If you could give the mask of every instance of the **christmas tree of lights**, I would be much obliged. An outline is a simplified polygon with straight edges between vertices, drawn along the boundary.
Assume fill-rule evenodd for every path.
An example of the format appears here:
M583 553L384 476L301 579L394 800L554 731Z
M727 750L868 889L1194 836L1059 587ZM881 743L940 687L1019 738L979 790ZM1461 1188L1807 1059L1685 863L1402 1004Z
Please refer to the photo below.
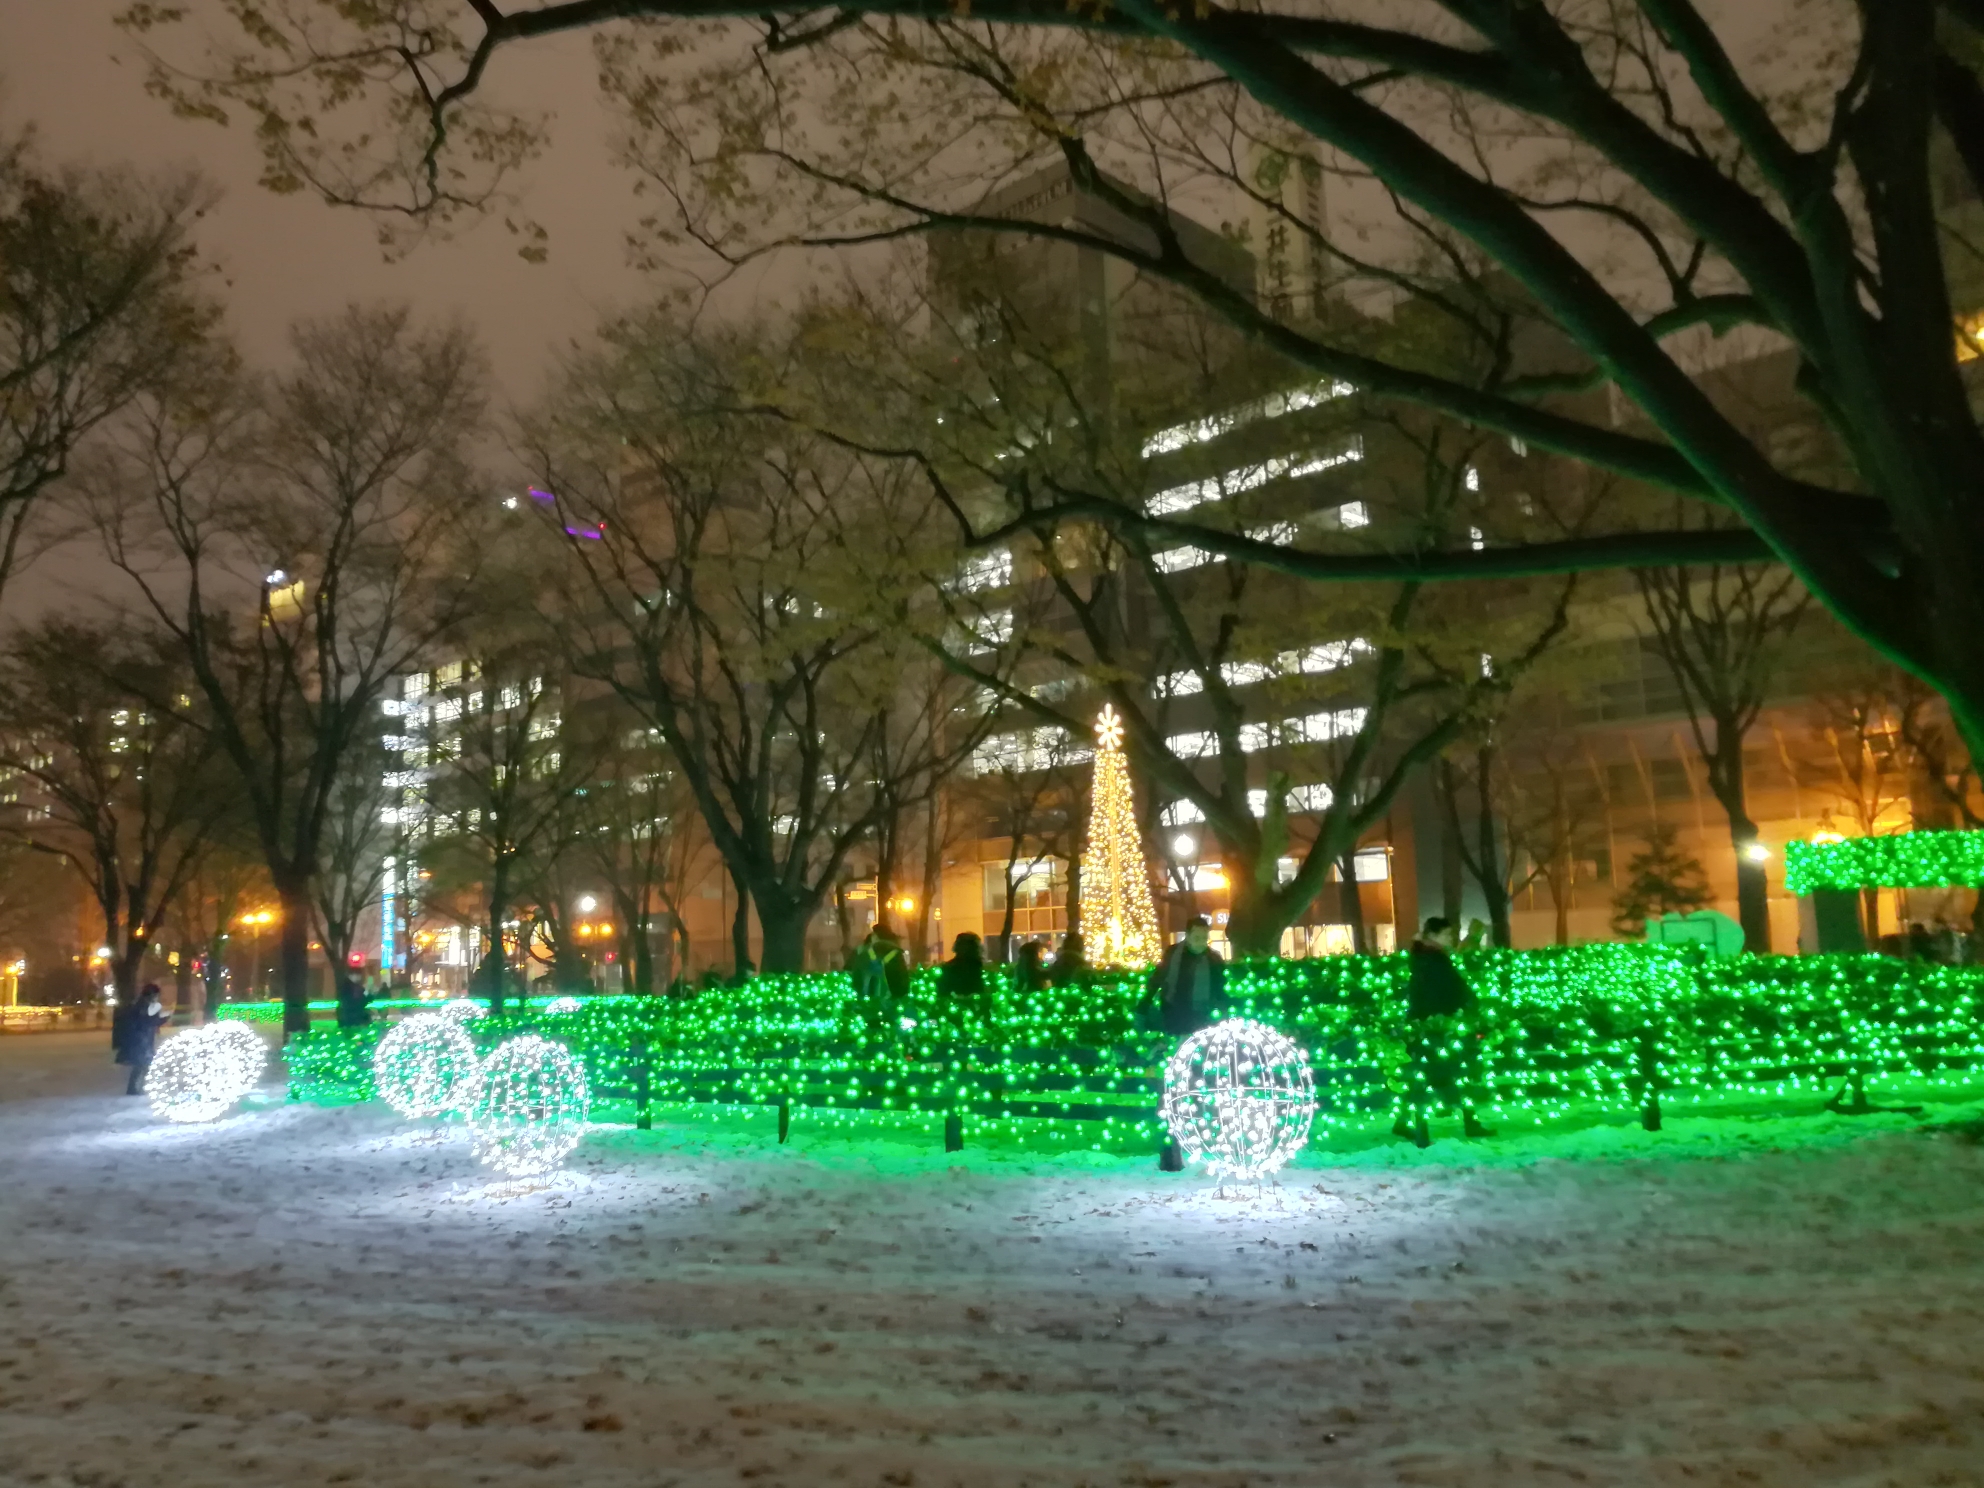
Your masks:
M1149 874L1135 818L1134 800L1126 756L1122 751L1123 727L1112 707L1105 707L1096 724L1097 745L1091 814L1081 868L1080 901L1081 927L1090 964L1100 967L1142 967L1155 963L1162 951L1152 899Z

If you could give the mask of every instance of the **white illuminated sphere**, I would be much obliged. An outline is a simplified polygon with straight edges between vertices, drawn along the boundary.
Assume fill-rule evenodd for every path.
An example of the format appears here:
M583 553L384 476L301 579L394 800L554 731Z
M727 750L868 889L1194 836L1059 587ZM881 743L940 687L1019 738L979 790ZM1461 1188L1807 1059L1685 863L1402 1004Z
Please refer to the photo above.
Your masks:
M584 1068L563 1046L536 1035L524 1035L503 1042L482 1062L480 1086L469 1112L476 1156L490 1167L510 1176L529 1176L552 1171L577 1147L586 1125L589 1097Z
M480 1063L473 1045L461 1026L462 1019L438 1013L423 1013L406 1019L389 1030L376 1046L372 1062L376 1093L402 1115L411 1118L433 1117L468 1106L480 1083Z
M228 1021L207 1025L205 1031L227 1051L234 1062L234 1074L238 1097L245 1095L259 1084L265 1072L269 1054L268 1044L248 1024L237 1021Z
M230 1026L222 1023L187 1030L162 1043L146 1075L146 1089L154 1114L178 1124L213 1121L235 1104L259 1080L267 1049L248 1029L229 1032ZM241 1038L243 1033L257 1045L252 1056Z
M436 1011L442 1015L457 1018L479 1018L487 1016L487 1008L482 1004L470 998L457 998L442 1003Z
M549 1015L563 1015L577 1013L582 1010L582 1003L577 997L566 995L554 998L544 1006L544 1012Z
M1316 1106L1312 1073L1306 1054L1288 1038L1262 1023L1232 1018L1187 1037L1167 1066L1160 1115L1188 1160L1204 1162L1211 1176L1253 1182L1274 1174L1306 1145Z

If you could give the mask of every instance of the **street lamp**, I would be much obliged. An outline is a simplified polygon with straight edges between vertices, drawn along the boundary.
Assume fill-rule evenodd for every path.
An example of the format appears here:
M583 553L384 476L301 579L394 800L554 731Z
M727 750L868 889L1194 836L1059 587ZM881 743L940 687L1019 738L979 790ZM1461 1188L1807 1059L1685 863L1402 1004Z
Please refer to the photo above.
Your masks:
M272 911L266 909L242 914L237 922L252 929L252 946L253 966L251 974L251 986L257 986L266 995L267 984L263 976L262 949L262 933L265 927L274 922L277 917Z

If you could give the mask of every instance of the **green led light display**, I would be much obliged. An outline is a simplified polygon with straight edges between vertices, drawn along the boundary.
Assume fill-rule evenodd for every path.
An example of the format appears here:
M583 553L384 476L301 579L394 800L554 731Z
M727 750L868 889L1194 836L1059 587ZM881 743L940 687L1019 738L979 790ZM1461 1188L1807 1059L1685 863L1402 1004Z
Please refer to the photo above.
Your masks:
M1793 894L1806 895L1820 889L1851 890L1881 887L1900 888L1919 887L1984 886L1984 831L1918 831L1886 836L1868 836L1821 843L1790 841L1785 847L1785 886Z
M1405 1110L1416 1088L1411 1042L1466 1070L1467 1097L1482 1113L1547 1119L1575 1108L1638 1112L1650 1128L1667 1108L1731 1096L1796 1097L1801 1102L1885 1077L1956 1087L1984 1063L1984 970L1938 967L1875 956L1714 958L1693 947L1597 945L1528 952L1489 950L1457 958L1478 1002L1465 1015L1411 1027L1405 1017L1406 957L1340 957L1236 965L1227 977L1236 1012L1285 1032L1307 1050L1314 1070L1318 1141L1332 1128ZM1176 1041L1138 1027L1142 975L1104 973L1079 986L1020 993L992 973L982 1002L944 1006L931 975L920 974L904 1004L862 1003L844 973L767 977L689 998L590 997L572 1014L532 1007L466 1022L463 1030L484 1054L515 1033L536 1032L564 1044L580 1059L602 1116L675 1103L781 1108L781 1126L798 1110L809 1123L884 1111L936 1128L949 1117L977 1136L1017 1130L1078 1146L1148 1148L1157 1138L1163 1067ZM372 1053L383 1026L324 1028L292 1039L286 1049L293 1099L371 1099Z

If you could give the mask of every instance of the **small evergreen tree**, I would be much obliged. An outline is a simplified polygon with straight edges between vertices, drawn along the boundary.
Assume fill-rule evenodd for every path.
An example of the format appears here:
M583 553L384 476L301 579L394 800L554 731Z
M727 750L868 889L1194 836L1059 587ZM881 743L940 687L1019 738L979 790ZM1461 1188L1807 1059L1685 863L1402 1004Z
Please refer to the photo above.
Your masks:
M1676 844L1677 828L1670 823L1654 822L1646 832L1644 849L1629 860L1627 880L1614 897L1613 931L1623 936L1638 937L1644 936L1648 919L1662 915L1690 913L1706 906L1713 897L1700 860L1679 850Z

